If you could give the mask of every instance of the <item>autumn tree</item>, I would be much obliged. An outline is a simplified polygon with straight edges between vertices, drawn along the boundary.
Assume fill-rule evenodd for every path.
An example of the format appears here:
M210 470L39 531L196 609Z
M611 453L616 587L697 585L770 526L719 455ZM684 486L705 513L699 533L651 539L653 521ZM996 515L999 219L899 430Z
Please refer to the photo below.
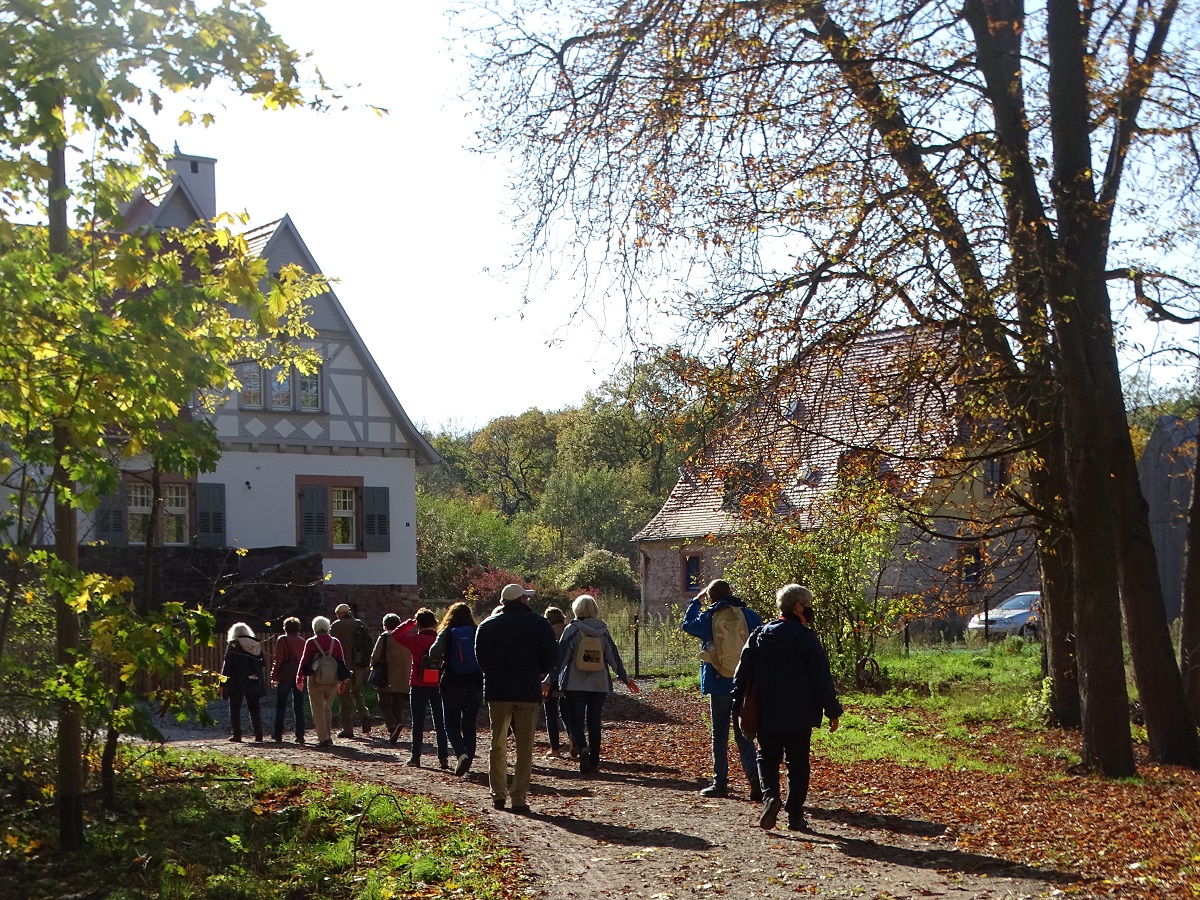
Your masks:
M589 265L604 257L633 301L641 278L673 265L687 280L673 302L691 336L741 358L743 372L784 374L806 347L897 324L920 324L959 336L963 414L1032 459L1028 509L1042 528L1042 553L1060 568L1044 581L1050 615L1071 633L1080 674L1084 763L1112 776L1134 771L1127 712L1122 706L1121 603L1154 758L1200 765L1200 747L1169 641L1123 403L1118 364L1118 317L1133 305L1194 322L1196 195L1194 13L1173 1L1094 5L1058 0L1031 12L1008 0L970 0L965 4L888 0L867 6L774 0L581 2L567 12L547 3L517 0L476 21L490 52L477 59L475 92L493 115L483 137L522 160L517 183L529 253L564 251Z
M0 75L0 257L4 259L6 333L0 408L4 426L44 435L41 445L53 488L54 553L72 570L77 569L76 508L95 492L97 457L110 431L123 435L132 447L198 393L229 383L234 359L247 353L243 338L285 347L302 326L303 275L292 271L272 280L261 261L249 260L244 243L218 227L171 235L120 235L120 206L148 165L162 159L144 118L161 107L161 94L225 83L274 107L302 103L298 56L271 28L251 0L214 4L152 0L50 0L38 3L7 3L0 12L5 64ZM67 677L82 650L79 615L88 598L64 580L56 600L57 655L62 677L58 721L58 786L61 847L70 852L83 844L82 697ZM17 226L30 215L46 225Z

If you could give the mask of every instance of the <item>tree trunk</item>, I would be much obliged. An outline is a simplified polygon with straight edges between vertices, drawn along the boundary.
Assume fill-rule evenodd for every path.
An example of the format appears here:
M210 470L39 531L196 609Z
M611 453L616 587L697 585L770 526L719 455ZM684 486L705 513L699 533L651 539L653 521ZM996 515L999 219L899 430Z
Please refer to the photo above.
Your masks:
M1039 542L1042 577L1043 646L1045 658L1045 673L1051 680L1050 701L1052 719L1062 728L1075 729L1081 728L1080 688L1075 650L1074 627L1074 582L1071 564L1073 554L1071 535L1065 528L1055 527L1051 531L1042 533Z
M1198 438L1196 454L1194 460L1190 500L1188 513L1183 576L1180 656L1184 686L1193 717L1200 722L1200 471L1200 438Z
M57 741L57 795L60 831L60 848L66 852L74 852L84 847L82 717L78 702L65 698L59 701ZM73 484L66 464L70 438L66 425L54 425L52 438L55 455L52 483L55 494L55 552L59 559L73 570L77 570L79 562L76 511L71 502ZM49 248L52 254L65 255L68 248L67 197L65 149L54 146L47 151L50 172L49 223ZM56 657L59 667L72 667L81 644L80 622L69 597L60 594L55 597L56 635Z
M118 744L119 732L110 724L107 729L104 748L102 753L100 773L101 799L104 808L111 810L116 808L116 787L115 762Z
M1145 718L1151 758L1160 762L1196 768L1200 767L1200 741L1170 637L1156 556L1149 527L1148 506L1140 489L1131 442L1126 428L1115 440L1114 486L1120 508L1120 521L1117 529L1122 601L1139 697ZM1115 352L1113 377L1117 378Z

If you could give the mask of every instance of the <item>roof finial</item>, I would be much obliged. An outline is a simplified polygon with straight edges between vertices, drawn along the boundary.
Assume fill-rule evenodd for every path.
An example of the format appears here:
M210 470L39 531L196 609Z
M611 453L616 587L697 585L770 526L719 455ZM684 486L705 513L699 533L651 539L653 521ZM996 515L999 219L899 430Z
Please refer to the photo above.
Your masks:
M178 155L182 153L181 152L177 139L174 143L174 154Z

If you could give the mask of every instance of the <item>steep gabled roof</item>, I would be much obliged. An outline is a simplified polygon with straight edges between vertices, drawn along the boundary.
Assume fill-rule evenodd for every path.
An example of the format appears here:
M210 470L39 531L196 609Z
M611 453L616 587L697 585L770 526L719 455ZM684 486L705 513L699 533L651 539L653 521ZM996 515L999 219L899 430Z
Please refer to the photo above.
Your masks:
M670 540L734 533L745 523L730 495L736 496L741 479L767 494L777 512L785 512L811 527L820 521L819 501L834 488L843 465L856 456L881 476L891 479L907 493L921 493L933 479L934 467L927 461L945 450L957 435L952 411L955 356L950 335L906 327L861 337L843 346L819 345L799 356L790 374L766 396L744 409L700 455L691 461L660 511L632 538L636 541Z
M437 464L442 458L410 420L331 286L321 296L349 336L354 349L392 416L399 422L404 433L416 451L416 458L419 463ZM323 274L289 216L247 231L244 235L250 254L270 260L273 248L283 241L290 240L301 256L301 266L311 274Z

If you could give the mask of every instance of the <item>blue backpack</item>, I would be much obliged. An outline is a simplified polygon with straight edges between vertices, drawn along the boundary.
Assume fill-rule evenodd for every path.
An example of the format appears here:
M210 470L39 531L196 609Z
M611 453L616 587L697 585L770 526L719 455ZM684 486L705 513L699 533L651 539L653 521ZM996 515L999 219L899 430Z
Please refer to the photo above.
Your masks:
M451 628L450 643L446 663L450 671L458 675L470 675L479 672L479 666L474 648L475 627L467 625Z

